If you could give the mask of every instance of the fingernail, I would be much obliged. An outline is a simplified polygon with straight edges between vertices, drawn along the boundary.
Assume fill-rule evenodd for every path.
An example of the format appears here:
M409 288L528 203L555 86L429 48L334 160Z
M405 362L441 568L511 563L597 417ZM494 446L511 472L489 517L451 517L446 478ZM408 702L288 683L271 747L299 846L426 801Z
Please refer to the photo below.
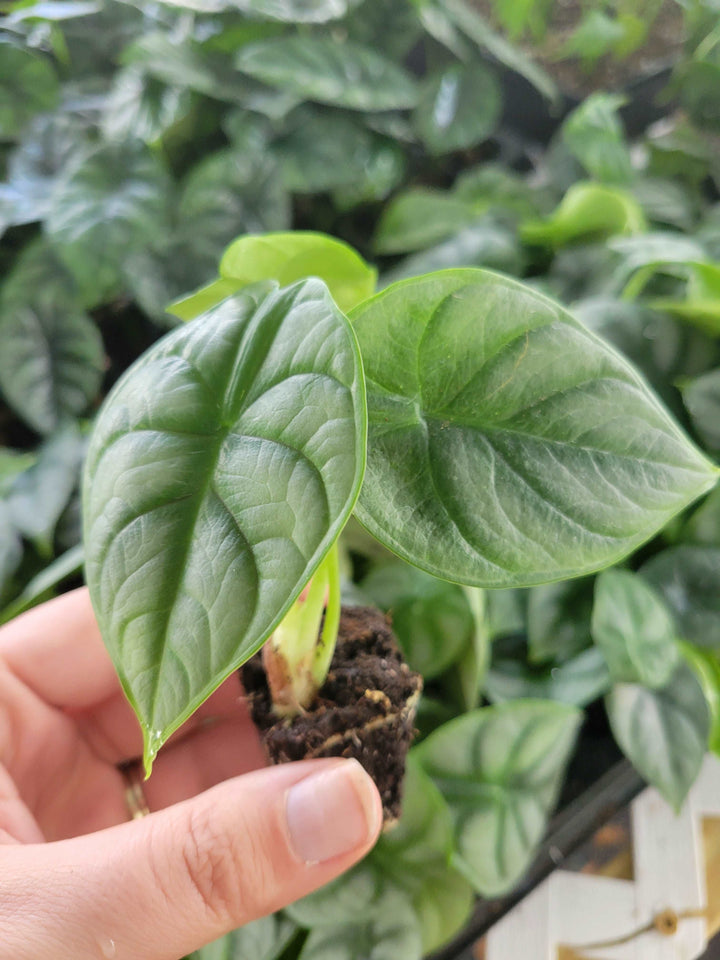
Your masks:
M376 836L380 828L382 815L376 789L370 778L356 760L344 760L293 785L287 793L286 814L291 844L298 858L308 863L317 863L348 853L365 845Z

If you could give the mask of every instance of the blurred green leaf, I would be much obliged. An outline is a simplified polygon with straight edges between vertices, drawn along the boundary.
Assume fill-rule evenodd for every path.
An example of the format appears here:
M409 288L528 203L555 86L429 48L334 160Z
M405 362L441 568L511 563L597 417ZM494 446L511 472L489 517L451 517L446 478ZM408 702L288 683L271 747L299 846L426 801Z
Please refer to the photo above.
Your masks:
M693 670L685 663L677 669L667 685L659 689L649 689L637 684L618 683L607 697L606 705L612 731L620 747L643 777L659 791L675 810L679 811L689 790L698 774L707 749L710 729L710 714L702 688Z
M494 74L483 64L475 63L470 65L454 64L430 75L423 84L418 104L413 117L414 127L421 140L431 154L440 155L471 147L487 138L493 131L499 119L502 101L500 88Z
M626 98L618 94L596 93L589 96L564 121L561 131L562 141L591 177L603 183L626 185L632 179L633 173L629 149L626 143L623 128L618 114L619 108L626 104Z
M711 720L708 746L715 754L720 755L720 656L716 652L683 642L681 648L682 653L694 671L699 681L707 703Z
M276 913L251 922L220 939L191 954L188 960L279 960L284 951L298 931L297 926L285 916Z
M413 78L397 65L372 49L349 43L340 43L324 37L289 36L248 44L237 53L236 64L240 71L263 82L298 95L306 99L359 110L386 110L412 108L417 101L417 88Z
M683 385L682 392L685 405L692 419L693 424L698 434L708 449L714 452L720 452L720 369L715 369ZM718 312L720 317L720 298L718 304Z
M168 129L188 115L192 105L192 97L190 91L184 87L170 86L150 76L141 69L131 66L117 72L108 98L102 121L102 132L107 139L120 141L138 139L150 144L161 137Z
M483 210L446 192L424 188L412 188L397 196L383 211L373 242L375 251L380 254L406 253L427 248L477 222Z
M0 141L17 137L31 118L38 113L51 110L56 106L59 96L59 82L51 62L47 57L7 42L0 42Z
M559 247L584 239L601 236L641 233L647 228L641 208L630 193L616 188L588 182L578 182L569 189L555 211L546 220L527 220L521 226L521 237L527 243Z
M485 692L489 700L494 703L532 699L555 701L581 707L586 706L608 691L611 684L610 676L602 654L599 650L591 648L569 656L556 664L539 667L533 667L517 659L503 659L501 655L494 658L486 678Z
M81 573L84 560L84 550L82 545L76 545L62 554L50 563L28 582L20 594L6 607L0 611L0 624L7 622L34 606L38 603L55 595L55 588L71 577ZM0 584L2 579L0 575Z
M507 891L518 881L529 864L545 829L548 815L556 802L567 762L574 744L581 717L580 711L563 704L532 700L506 703L474 711L444 725L429 736L414 752L449 804L454 817L457 848L452 862L482 896L495 896Z
M4 344L0 356L0 389L7 400L25 421L40 433L50 434L65 416L81 415L98 394L104 368L104 349L97 327L78 304L72 280L44 241L38 241L23 252L0 292L0 340Z
M47 236L57 254L78 283L85 303L95 305L118 293L122 286L122 270L125 259L135 250L161 243L167 234L169 226L170 184L167 172L154 154L140 141L105 144L69 166L54 188L46 228Z
M645 579L658 590L675 616L679 638L696 644L701 647L720 648L720 549L696 545L681 545L660 552L641 567L640 572Z
M678 663L679 655L675 625L672 617L658 593L646 584L639 575L625 570L606 570L597 578L592 618L592 637L604 655L615 683L637 683L649 688L659 688L668 683Z
M531 589L528 594L527 619L527 635L530 660L536 663L548 661L569 659L590 645L590 619L592 608L591 580L584 578L538 586Z
M412 668L429 680L438 675L454 662L470 641L474 625L474 620L464 593L460 586L436 578L408 564L399 561L377 567L361 582L361 589L383 610L391 615L393 629Z

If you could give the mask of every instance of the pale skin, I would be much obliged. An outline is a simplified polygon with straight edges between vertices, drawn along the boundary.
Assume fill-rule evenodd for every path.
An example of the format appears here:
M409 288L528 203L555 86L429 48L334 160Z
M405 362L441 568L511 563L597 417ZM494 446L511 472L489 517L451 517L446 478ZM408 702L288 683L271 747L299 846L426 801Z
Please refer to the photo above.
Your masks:
M139 725L125 699L99 634L86 591L78 590L38 607L0 629L0 960L87 960L110 957L120 960L176 960L229 931L303 896L348 868L372 847L381 826L381 802L372 781L353 760L321 760L267 767L236 677L228 679L159 754L151 778L142 785L151 815L131 821L125 794L127 783L118 767L137 760L143 751Z

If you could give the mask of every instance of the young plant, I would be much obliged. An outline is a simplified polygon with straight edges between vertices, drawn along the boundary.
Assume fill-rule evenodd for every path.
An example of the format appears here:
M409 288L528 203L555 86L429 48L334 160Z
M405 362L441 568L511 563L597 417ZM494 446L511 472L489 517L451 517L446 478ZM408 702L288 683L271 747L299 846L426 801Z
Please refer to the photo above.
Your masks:
M574 577L609 566L629 554L716 482L718 471L690 442L628 362L554 302L514 280L476 268L445 270L400 282L358 303L344 316L330 295L363 271L356 253L322 235L244 237L223 257L220 280L249 285L209 307L207 290L198 295L206 311L153 346L119 381L95 422L83 485L88 584L103 635L143 728L147 769L164 741L232 671L249 659L271 636L292 675L292 687L316 687L327 668L336 612L337 578L331 552L351 512L380 543L411 564L444 580L480 587L524 586ZM327 628L317 641L318 611L331 580ZM304 698L293 693L286 706L296 709ZM315 573L302 605L292 608ZM295 269L291 252L303 248ZM326 280L299 278L314 272Z

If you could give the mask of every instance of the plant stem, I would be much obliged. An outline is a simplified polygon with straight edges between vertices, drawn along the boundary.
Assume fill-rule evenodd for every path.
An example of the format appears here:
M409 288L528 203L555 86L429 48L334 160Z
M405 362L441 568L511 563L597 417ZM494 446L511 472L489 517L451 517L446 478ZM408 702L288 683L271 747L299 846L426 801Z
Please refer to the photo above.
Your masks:
M279 716L294 716L310 706L327 675L336 644L340 615L340 581L338 547L335 542L307 585L263 648L263 660L275 711Z

